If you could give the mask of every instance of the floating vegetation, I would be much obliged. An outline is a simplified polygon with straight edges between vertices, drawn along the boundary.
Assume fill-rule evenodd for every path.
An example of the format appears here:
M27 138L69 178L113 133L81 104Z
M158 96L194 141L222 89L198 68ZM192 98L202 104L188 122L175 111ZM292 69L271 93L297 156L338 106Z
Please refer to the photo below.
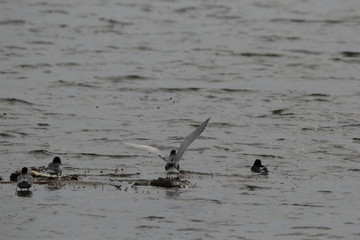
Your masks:
M188 180L184 179L176 178L161 178L161 177L157 179L151 181L150 185L153 186L169 188L186 188L191 187L191 184Z
M109 177L108 180L112 183L105 183L100 180L96 182L91 181L92 185L100 185L98 184L115 186L117 189L122 190L122 186L116 186L111 182L124 182L133 183L131 187L144 186L148 186L168 188L191 188L195 186L189 181L178 176L176 177L172 177L153 179L131 179L132 177L136 177L140 175L140 173L128 173L124 174L110 173L101 173L97 175L91 174L90 175L84 174L74 174L64 175L58 178L52 176L46 172L46 166L42 166L40 167L31 167L30 173L34 179L34 184L46 184L50 185L57 184L56 186L59 187L59 183L71 182L75 181L79 184L89 185L90 182L86 181L80 181L84 177ZM6 183L16 182L17 178L21 173L20 170L18 170L10 174L10 182L1 182Z
M53 182L56 178L45 172L45 166L37 168L35 167L31 167L30 173L36 180L36 182L34 183L41 184ZM76 174L72 174L70 175L65 175L61 177L61 180L73 180L77 181L80 179L80 175ZM22 171L18 170L10 174L10 181L17 181L17 177L22 173L20 172Z
M194 187L188 180L179 178L180 177L172 178L165 178L159 177L161 178L150 180L139 180L134 183L133 186L150 186L168 188L190 188Z

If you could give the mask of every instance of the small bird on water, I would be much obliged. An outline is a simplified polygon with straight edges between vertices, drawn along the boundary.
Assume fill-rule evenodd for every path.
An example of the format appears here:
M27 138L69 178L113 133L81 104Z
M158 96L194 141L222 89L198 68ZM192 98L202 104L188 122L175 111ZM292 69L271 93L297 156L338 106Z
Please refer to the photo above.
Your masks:
M132 147L142 149L147 151L151 153L154 153L159 157L166 162L165 169L168 173L179 173L180 167L179 162L184 153L188 147L205 129L210 119L210 116L208 119L204 121L201 125L185 138L184 139L181 144L177 151L175 149L171 150L169 156L167 157L158 149L157 148L146 145L141 145L132 143L124 142L124 144L125 144Z
M255 173L260 173L262 175L267 175L269 171L268 171L267 167L262 165L261 161L262 160L256 159L252 167L251 166L251 171Z
M27 167L23 167L21 171L21 173L17 178L17 186L21 189L19 190L26 189L29 191L29 188L32 186L33 182L33 177L28 173L28 169Z
M57 177L62 175L63 167L61 161L62 160L58 157L56 157L54 158L52 163L48 164L47 172L51 175L56 175Z

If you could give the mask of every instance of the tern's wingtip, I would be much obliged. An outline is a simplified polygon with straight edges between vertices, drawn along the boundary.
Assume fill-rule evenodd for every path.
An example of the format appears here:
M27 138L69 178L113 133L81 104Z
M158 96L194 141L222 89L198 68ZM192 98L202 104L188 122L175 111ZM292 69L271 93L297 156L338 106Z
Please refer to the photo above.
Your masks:
M207 123L210 121L211 117L212 116L208 117L205 121Z

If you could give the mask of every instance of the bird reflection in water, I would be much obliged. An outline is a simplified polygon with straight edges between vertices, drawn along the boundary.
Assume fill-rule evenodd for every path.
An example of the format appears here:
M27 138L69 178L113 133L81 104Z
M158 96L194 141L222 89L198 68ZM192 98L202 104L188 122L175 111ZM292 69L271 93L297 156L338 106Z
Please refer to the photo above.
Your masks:
M16 191L16 195L19 197L30 198L32 197L33 193L32 191L27 190L25 191Z

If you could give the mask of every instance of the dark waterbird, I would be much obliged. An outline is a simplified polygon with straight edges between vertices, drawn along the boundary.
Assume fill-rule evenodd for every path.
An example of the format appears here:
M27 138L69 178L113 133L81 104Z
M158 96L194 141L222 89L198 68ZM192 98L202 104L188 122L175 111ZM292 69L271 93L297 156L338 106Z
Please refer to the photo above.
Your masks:
M20 189L21 190L25 189L29 190L33 183L33 177L29 174L28 169L27 167L23 167L21 171L21 173L17 178L17 185Z
M262 165L261 160L257 159L256 159L252 167L251 166L251 171L255 173L259 173L263 175L269 174L267 173L269 172L266 166Z

